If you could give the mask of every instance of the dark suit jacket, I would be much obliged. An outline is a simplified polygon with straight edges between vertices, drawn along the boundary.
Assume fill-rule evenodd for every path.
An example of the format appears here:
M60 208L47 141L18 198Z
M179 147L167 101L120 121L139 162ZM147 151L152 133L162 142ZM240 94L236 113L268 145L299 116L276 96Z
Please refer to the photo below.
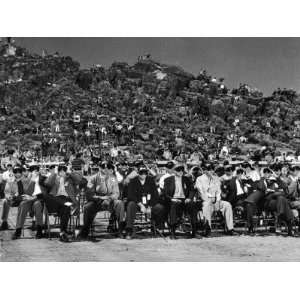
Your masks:
M50 192L48 193L51 195L56 196L59 186L59 179L57 174L52 174L46 179L44 183L47 188L49 188ZM66 179L65 184L65 189L68 195L73 202L76 202L76 187L75 187L73 178L71 176L67 176Z
M237 201L237 185L236 183L237 177L233 177L227 184L227 191L228 191L226 200L232 204L235 204ZM240 180L240 183L243 190L245 186L245 182L242 180ZM246 195L245 193L244 195Z
M142 198L143 196L147 196L149 193L151 196L151 198L148 204L153 207L158 201L158 191L155 182L153 178L147 175L144 185L142 185L138 177L136 177L130 180L128 187L128 191L127 198L128 202L133 201L137 203L142 202Z
M174 176L170 176L165 179L164 184L163 194L166 201L169 202L174 197L175 189L175 178ZM188 177L184 176L182 178L182 185L185 198L188 198L193 199L193 192L192 183L190 179Z
M264 178L263 178L258 181L256 186L256 190L247 197L245 201L246 202L250 203L255 204L257 205L262 203L265 197L266 193L266 187L264 183Z

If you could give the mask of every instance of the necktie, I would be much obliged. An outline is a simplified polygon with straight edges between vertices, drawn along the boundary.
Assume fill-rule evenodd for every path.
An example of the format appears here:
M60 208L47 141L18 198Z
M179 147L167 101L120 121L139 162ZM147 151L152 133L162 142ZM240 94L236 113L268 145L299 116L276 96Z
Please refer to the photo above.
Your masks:
M24 188L21 180L20 179L17 183L18 187L18 191L19 195L23 195L24 193Z

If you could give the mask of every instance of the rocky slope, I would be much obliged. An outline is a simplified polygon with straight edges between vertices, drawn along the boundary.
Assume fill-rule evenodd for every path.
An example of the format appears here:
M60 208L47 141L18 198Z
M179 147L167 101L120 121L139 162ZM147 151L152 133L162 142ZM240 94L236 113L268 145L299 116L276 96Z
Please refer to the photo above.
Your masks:
M172 66L155 61L150 56L142 57L132 66L124 62L115 62L108 68L97 66L87 70L80 69L80 65L70 57L63 57L58 54L50 55L40 55L29 53L26 49L2 42L0 46L0 137L2 143L24 145L36 141L41 141L43 131L45 136L53 130L52 125L59 123L62 134L60 138L64 140L72 140L73 130L72 119L73 113L81 116L79 131L85 129L87 121L93 121L103 126L111 126L115 122L135 124L135 137L134 144L136 149L151 153L159 143L181 144L191 150L196 147L199 137L205 137L207 147L215 148L218 141L223 141L229 134L235 134L235 140L242 136L247 138L249 143L285 145L295 148L299 145L298 121L300 114L300 101L298 95L292 90L276 90L271 96L265 97L258 91L245 84L231 91L226 86L223 79L217 79L202 70L197 76L191 74L176 66ZM114 131L109 137L115 142ZM124 139L121 143L130 143Z

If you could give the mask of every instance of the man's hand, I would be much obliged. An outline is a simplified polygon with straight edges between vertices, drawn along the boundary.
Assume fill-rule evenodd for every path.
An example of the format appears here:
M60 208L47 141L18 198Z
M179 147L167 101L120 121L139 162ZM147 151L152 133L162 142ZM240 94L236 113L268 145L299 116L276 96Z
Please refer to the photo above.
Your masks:
M171 201L177 203L181 202L181 200L180 199L172 198Z
M25 194L23 195L22 196L23 201L24 200L29 200L27 201L32 200L33 200L33 197L29 195Z
M191 199L187 198L186 200L185 198L185 202L186 204L191 202Z
M141 203L139 203L139 206L142 213L146 213L147 211L146 207Z

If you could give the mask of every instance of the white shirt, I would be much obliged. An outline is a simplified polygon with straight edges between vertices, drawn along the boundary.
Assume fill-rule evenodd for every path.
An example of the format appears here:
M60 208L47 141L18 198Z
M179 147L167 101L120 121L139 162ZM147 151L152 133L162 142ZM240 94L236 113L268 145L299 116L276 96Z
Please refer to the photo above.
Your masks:
M7 171L4 172L2 176L2 179L6 181L10 180L10 179L14 178L14 175L12 171L7 170Z
M255 170L254 170L250 172L249 175L250 177L254 182L260 180L261 177L259 173Z
M163 175L160 177L159 183L159 187L160 189L164 189L164 183L165 179L171 176L171 174L167 173Z
M244 192L242 188L239 180L237 179L236 179L237 193L238 196L244 194Z
M57 192L57 196L64 196L68 197L68 195L65 188L65 181L63 177L60 177L59 180L59 187Z
M182 184L182 177L177 176L173 176L175 177L175 187L174 198L176 199L185 198L185 197Z
M208 201L212 198L216 198L217 202L221 200L221 184L220 179L216 176L212 176L210 179L206 174L202 174L204 175L199 176L196 181L195 188L197 188L201 198L204 200L202 201Z

